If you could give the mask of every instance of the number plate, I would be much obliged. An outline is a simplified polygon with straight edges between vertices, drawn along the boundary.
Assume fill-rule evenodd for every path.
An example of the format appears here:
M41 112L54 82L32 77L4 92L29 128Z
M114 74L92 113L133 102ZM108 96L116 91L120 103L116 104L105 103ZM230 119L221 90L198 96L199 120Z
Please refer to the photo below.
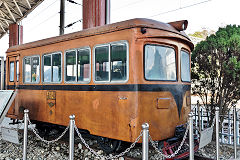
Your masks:
M47 91L47 100L55 100L56 98L56 91Z

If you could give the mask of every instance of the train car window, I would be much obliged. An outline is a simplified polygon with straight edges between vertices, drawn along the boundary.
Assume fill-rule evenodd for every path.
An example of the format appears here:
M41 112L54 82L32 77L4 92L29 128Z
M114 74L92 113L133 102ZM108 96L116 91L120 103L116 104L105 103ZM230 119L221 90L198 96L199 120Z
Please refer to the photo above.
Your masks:
M51 82L52 77L51 76L51 55L44 55L43 58L43 65L44 63L43 68L43 82Z
M47 82L48 83L53 82L58 83L56 82L61 82L61 70L62 72L61 65L62 58L61 57L61 53L57 52L58 53L53 53L44 55L43 58L43 82Z
M187 52L182 50L181 53L181 77L182 81L190 82L190 54Z
M127 47L126 43L122 43L120 44L115 44L111 45L111 78L112 81L119 81L126 80L127 78L127 71L126 67L127 59Z
M18 83L19 80L19 61L16 61L16 79Z
M115 43L111 43L107 45L99 46L95 47L95 81L98 82L122 82L127 80L127 69L128 65L127 64L127 43L125 42L119 42Z
M26 57L24 60L24 73L23 71L24 75L24 82L31 82L31 65L30 61L31 63L31 59Z
M110 66L109 59L109 46L102 46L100 47L96 47L95 50L95 80L98 81L109 81Z
M10 62L10 74L9 81L12 82L14 81L14 62Z
M39 57L33 57L31 58L32 60L31 68L32 82L39 82L39 65L40 67L39 62Z
M25 57L24 60L23 68L24 70L23 75L24 83L37 83L39 82L40 74L40 60L39 56L34 56L30 57Z
M176 54L174 49L170 47L154 45L145 45L145 79L148 80L158 80L175 81L176 79Z
M90 50L88 49L78 49L77 52L77 81L90 81Z
M59 53L55 53L57 54L52 54L52 81L55 82L61 82L61 71L62 73L61 66L61 59L62 61L61 54Z
M90 49L88 48L81 48L77 49L66 51L65 58L66 56L66 72L65 81L68 82L85 83L90 81Z
M66 81L75 82L76 80L76 75L77 71L76 64L76 50L72 50L74 51L67 51L66 54Z

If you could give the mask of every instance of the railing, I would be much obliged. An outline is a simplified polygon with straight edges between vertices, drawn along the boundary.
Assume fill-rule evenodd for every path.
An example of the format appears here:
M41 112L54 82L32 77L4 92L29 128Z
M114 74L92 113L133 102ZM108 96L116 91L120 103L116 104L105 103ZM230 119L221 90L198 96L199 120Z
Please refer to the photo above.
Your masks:
M105 156L100 154L91 148L90 147L83 138L76 125L75 124L75 116L73 115L69 116L70 120L69 124L64 131L59 137L54 140L50 141L48 141L43 138L39 136L37 130L33 128L33 133L41 140L46 143L53 143L57 141L63 137L69 129L69 160L73 160L74 158L74 130L76 131L77 135L85 146L87 148L98 158L107 160L108 159L116 159L123 156L128 152L135 147L136 143L138 143L141 137L142 137L142 159L144 160L148 160L149 141L157 153L158 157L160 158L164 157L165 158L171 158L175 157L182 148L182 147L186 140L188 134L189 136L189 152L190 154L189 159L192 160L194 159L194 141L193 134L194 136L193 129L193 117L194 117L192 113L189 114L189 119L187 124L187 128L185 132L184 136L180 144L175 152L169 155L158 149L158 148L155 143L152 139L150 134L149 133L149 126L146 122L142 125L142 129L139 135L136 139L134 143L131 144L129 148L128 148L123 152L117 155L112 155L112 154ZM32 124L28 115L29 110L24 110L24 131L23 152L23 160L27 160L27 136L28 124ZM217 160L219 159L219 142L217 139L216 144L216 146ZM216 110L216 122L219 122L219 111L217 107ZM218 132L219 123L216 123L216 129ZM210 127L214 127L214 122ZM216 137L218 137L218 134L216 134Z
M239 124L240 118L239 120L240 109L238 110L237 111L235 106L233 106L225 116L221 115L219 116L221 117L225 118L224 119L222 124L220 124L222 128L219 132L220 136L220 143L224 144L233 145L234 145L234 111L236 114L236 128L235 126L236 132L236 139L237 145L240 145L240 137ZM206 111L204 105L195 104L197 105L192 105L194 117L194 126L200 128L198 129L203 130L209 127L210 115L210 113ZM199 109L199 113L198 111Z

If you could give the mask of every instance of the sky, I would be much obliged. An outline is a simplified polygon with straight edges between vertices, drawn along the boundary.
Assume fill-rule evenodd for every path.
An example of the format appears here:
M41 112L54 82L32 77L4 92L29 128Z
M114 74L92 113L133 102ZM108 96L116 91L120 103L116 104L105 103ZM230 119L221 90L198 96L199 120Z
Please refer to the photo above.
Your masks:
M186 33L193 33L196 31L200 31L204 28L217 31L218 27L223 27L229 24L233 24L240 25L239 10L240 0L111 0L110 22L112 23L134 18L147 18L157 20L163 22L169 22L181 20L188 20L189 24ZM23 25L23 42L26 43L59 35L59 21L60 0L45 0L31 13L20 23ZM82 0L74 0L77 4L73 4L67 1L65 3L66 5L65 26L74 22L77 22L73 25L65 29L65 34L82 30L82 22L78 21L82 19L82 6L78 4L82 4ZM5 56L5 53L8 47L9 38L7 33L0 41L0 56Z

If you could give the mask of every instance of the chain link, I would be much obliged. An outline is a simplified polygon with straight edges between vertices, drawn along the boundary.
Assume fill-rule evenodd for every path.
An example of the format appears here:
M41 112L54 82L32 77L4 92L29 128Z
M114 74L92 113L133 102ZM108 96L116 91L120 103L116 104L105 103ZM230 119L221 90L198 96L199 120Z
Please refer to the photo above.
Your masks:
M57 142L59 140L65 135L68 130L70 125L68 125L59 137L55 139L50 141L46 140L39 135L37 130L34 128L32 128L32 130L37 137L42 141L48 144ZM27 114L27 119L30 125L32 125L31 121L30 120L28 115Z
M170 155L166 155L161 152L156 145L152 139L150 135L149 136L150 141L153 147L157 153L161 156L169 159L176 156L181 149L185 141L186 141L187 135L189 128L189 124L187 124L187 128L184 135L183 139L180 144L178 148L174 153Z
M140 134L137 138L134 143L131 144L129 148L128 148L123 152L117 155L104 156L104 155L99 154L91 148L90 147L83 138L76 125L74 127L78 135L82 142L89 151L95 155L95 156L100 158L103 159L116 159L123 156L133 148L134 148L137 142L139 141L143 134L143 131L141 130Z

